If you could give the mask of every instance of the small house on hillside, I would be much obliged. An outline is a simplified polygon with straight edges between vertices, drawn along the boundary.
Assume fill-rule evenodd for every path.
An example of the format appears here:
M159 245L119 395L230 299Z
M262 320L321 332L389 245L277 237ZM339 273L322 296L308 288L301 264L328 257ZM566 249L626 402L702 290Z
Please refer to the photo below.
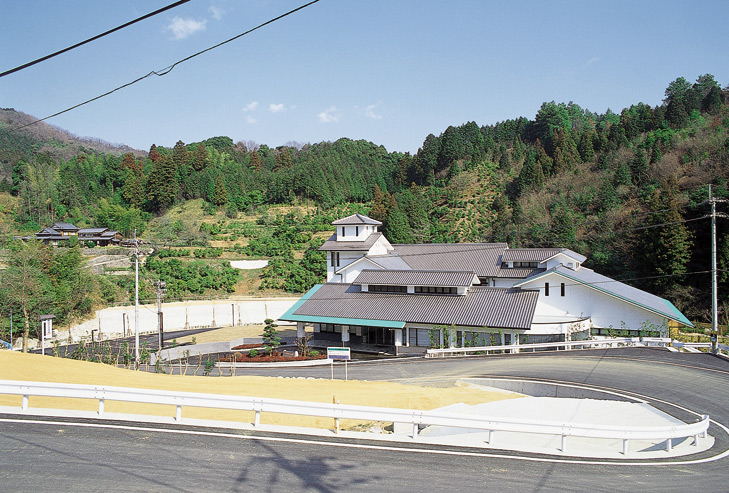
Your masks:
M312 325L315 339L348 345L352 343L383 346L397 353L422 352L433 344L460 347L483 345L558 342L588 338L592 335L608 335L618 330L627 335L666 335L668 324L693 325L670 301L597 273L583 266L588 258L567 248L511 248L505 243L415 244L391 244L377 229L382 224L360 213L332 222L336 232L319 248L327 254L327 283L312 287L280 320L297 322L297 334L302 338L306 325Z
M79 228L70 223L57 222L49 227L45 227L39 232L35 234L35 239L39 240L46 244L57 246L75 236L81 242L85 243L91 241L97 246L119 245L124 238L122 234L108 228ZM32 237L25 237L25 241Z

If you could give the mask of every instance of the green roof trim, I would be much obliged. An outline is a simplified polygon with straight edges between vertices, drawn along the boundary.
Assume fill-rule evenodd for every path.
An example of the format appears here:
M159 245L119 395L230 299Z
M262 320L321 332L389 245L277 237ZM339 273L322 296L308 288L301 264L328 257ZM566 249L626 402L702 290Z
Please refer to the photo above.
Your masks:
M550 274L556 274L591 288L635 305L652 312L657 313L671 319L691 327L695 325L687 319L670 301L656 296L659 299L665 303L667 308L665 312L650 307L609 290L598 286L592 283L586 282L576 277L571 276L561 271L549 270L513 285L519 287L546 276Z
M340 325L356 325L389 328L403 328L406 322L396 321L351 318L330 317L326 316L296 315L295 313L308 299L322 287L322 284L317 284L306 293L287 311L278 320L289 321L319 323L328 323Z

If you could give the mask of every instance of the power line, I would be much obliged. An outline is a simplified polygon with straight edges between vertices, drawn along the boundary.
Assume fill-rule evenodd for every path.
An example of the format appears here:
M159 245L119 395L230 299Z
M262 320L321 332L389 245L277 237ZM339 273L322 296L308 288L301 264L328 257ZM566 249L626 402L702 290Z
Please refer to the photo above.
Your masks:
M71 111L77 108L107 96L141 81L154 75L159 76L163 76L169 74L176 66L189 60L233 41L281 19L299 11L315 3L319 2L319 0L314 0L309 2L263 23L255 27L217 44L193 54L174 63L173 64L158 71L152 71L143 76L100 95L45 117L17 127L12 128L0 134L5 135Z
M129 26L146 19L181 5L190 1L191 0L180 0L174 3L114 28L105 32L61 50L55 52L19 66L1 73L0 72L0 77L3 77L21 70L69 51Z

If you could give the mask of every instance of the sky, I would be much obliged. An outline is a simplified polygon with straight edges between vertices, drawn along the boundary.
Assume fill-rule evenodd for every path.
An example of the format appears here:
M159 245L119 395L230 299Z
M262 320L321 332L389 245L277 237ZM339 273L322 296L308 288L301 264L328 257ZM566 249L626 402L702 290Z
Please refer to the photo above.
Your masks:
M694 82L699 75L712 73L723 88L728 85L729 1L647 1L321 0L311 6L175 67L165 77L154 76L48 121L79 136L97 138L147 151L152 144L172 147L179 139L188 144L219 135L274 147L292 142L311 143L347 138L368 140L391 151L416 153L428 134L440 135L447 127L473 121L482 126L523 116L533 120L543 101L573 102L595 113L616 112L635 103L660 104L669 83L680 76ZM0 107L11 108L42 118L92 98L237 35L308 2L304 0L195 0L44 62L0 78ZM0 73L69 46L165 6L174 0L0 0Z

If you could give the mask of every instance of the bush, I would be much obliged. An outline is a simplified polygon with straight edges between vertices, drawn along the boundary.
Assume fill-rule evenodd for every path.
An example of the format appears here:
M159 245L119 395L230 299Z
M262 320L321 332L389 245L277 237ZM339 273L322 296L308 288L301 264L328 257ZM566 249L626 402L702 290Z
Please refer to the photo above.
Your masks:
M251 349L248 354L249 359L250 358L254 358L258 356L259 354L258 350L254 349Z
M312 350L310 351L309 352L309 356L312 357L318 357L320 353L318 350Z
M92 241L90 240L86 242L87 249L88 248L93 248L97 245Z

